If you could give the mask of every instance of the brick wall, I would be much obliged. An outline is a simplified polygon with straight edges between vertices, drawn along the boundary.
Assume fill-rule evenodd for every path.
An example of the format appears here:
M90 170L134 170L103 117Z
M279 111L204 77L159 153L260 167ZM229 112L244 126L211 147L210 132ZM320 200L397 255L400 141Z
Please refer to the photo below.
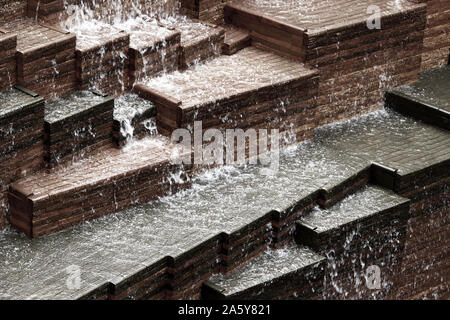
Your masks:
M12 87L16 82L17 75L16 70L16 57L17 35L13 34L2 33L0 30L0 91L7 88Z
M6 23L13 21L26 15L27 5L27 0L1 0L0 3L0 25Z
M228 0L181 0L181 12L187 15L201 20L219 24L223 22L223 9L227 1Z

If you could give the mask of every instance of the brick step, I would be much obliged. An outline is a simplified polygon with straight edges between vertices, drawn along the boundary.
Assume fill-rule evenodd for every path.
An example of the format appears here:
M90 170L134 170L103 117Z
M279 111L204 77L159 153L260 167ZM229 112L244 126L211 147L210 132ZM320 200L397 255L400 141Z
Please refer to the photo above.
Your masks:
M154 102L157 108L157 121L159 133L170 135L174 129L192 127L194 121L202 121L203 129L214 128L256 128L264 125L268 128L276 128L282 131L288 131L293 126L298 128L304 136L311 137L315 121L313 116L314 108L313 96L317 91L317 72L311 70L296 62L255 48L246 48L231 56L222 56L204 64L198 65L181 73L177 72L148 80L138 85L134 89L139 95Z
M44 129L44 141L45 153L44 157L50 167L70 161L73 161L90 156L90 152L95 152L95 150L111 144L113 127L114 98L87 91L81 91L68 94L62 97L47 101L45 108Z
M415 195L428 196L428 189L421 188L412 177L427 172L427 183L440 184L442 171L448 178L448 169L426 170L450 159L448 152L438 157L435 148L440 145L448 150L449 133L395 114L376 114L332 127L318 135L315 143L302 145L281 155L279 172L272 176L263 175L258 166L252 166L215 171L199 176L192 181L192 188L142 206L137 207L36 240L30 249L30 240L10 230L0 233L0 263L0 274L9 275L0 278L0 288L10 288L6 294L11 298L100 298L108 297L113 299L161 297L182 298L198 297L202 283L214 273L221 271L227 273L259 256L270 246L280 247L292 240L293 223L323 201L323 190L329 190L360 204L354 196L349 196L362 181L383 181L371 167L374 159L385 165L392 165L392 156L402 151L404 155L396 167L398 176L407 173L407 185L400 190L414 190ZM108 178L98 173L114 175L111 171L119 160L112 155L109 168L98 158L71 167L69 171L56 171L37 175L21 181L17 186L32 187L37 196L30 195L22 207L29 203L48 208L48 212L69 211L76 201L75 186L66 193L53 182L57 172L81 185ZM84 196L89 198L81 208L100 210L95 207L96 198L103 205L113 204L105 210L120 210L123 199L131 196L133 201L140 189L128 190L133 186L142 186L143 179L115 184L117 192L86 187ZM65 267L79 267L83 272L82 287L73 291L66 286L67 273ZM135 159L146 163L147 150L143 144L132 152L114 149L116 154L123 154L122 165L132 166L128 159ZM383 207L385 191L382 197L370 198L381 205L371 209L377 213ZM381 253L376 263L386 263L386 256L380 245ZM114 177L103 182L112 187L118 179ZM17 265L27 265L26 275ZM111 193L117 202L118 207L114 207L114 199L107 199ZM10 193L15 193L17 188L13 185ZM364 230L372 230L367 222ZM386 228L380 231L380 235L385 235ZM333 210L341 208L338 202ZM385 219L375 221L386 224Z
M393 294L394 275L400 270L403 251L406 239L407 222L409 217L409 200L399 196L379 186L368 185L327 209L314 208L311 212L301 217L296 226L295 237L297 244L305 245L326 256L328 261L326 271L328 278L325 282L323 297L334 298L345 298L349 293L359 298L375 298L388 297ZM378 292L374 293L366 286L365 275L367 266L377 265L381 270L383 278Z
M4 226L4 217L6 212L7 198L7 189L9 184L13 181L33 172L35 170L42 167L43 163L44 101L36 94L19 87L0 92L0 182L0 227Z
M226 31L224 41L222 48L222 53L227 55L231 55L246 47L250 46L251 40L250 33L244 29L238 28L231 25L226 25Z
M185 176L190 174L189 168L175 181L171 184L169 177L180 170L180 166L172 164L173 158L179 154L183 155L183 150L161 137L153 137L135 144L123 149L118 149L111 144L98 148L96 153L88 158L49 170L39 172L16 182L10 186L9 199L10 213L9 218L11 225L31 238L35 238L58 231L95 218L119 211L139 203L143 203L153 200L186 184Z
M222 46L224 41L225 30L221 27L197 20L193 20L182 16L178 16L174 23L166 22L168 26L180 31L181 35L181 49L179 62L180 68L188 68L196 63L211 59L220 55Z
M115 101L114 111L113 136L114 140L119 146L123 146L128 140L135 138L140 138L147 134L153 135L157 133L156 126L156 106L151 102L138 97L136 94L129 93L118 97Z
M62 22L63 28L69 31L76 36L76 66L77 86L79 90L89 90L93 89L99 92L116 96L128 89L129 83L128 68L128 52L130 44L130 35L124 31L108 24L100 22L70 26L68 21Z
M205 282L202 289L202 298L207 300L230 299L270 299L285 298L287 292L299 299L309 299L320 296L323 289L323 281L326 264L326 258L317 254L309 248L291 244L284 248L276 250L268 250L252 261L244 266L226 275L215 275Z
M46 99L72 91L76 88L75 57L75 44L76 40L75 36L60 29L35 22L33 19L23 18L23 19L4 24L1 28L12 34L17 33L17 83L27 88L36 92Z
M391 108L401 113L440 127L444 129L450 129L450 66L445 66L440 68L427 71L422 73L419 81L412 84L391 90L386 93L386 106Z
M396 262L395 255L402 252L406 230L406 223L408 218L409 200L396 195L392 192L379 187L370 185L365 187L325 210L318 207L302 215L296 229L296 239L300 246L292 245L273 251L267 251L249 263L225 275L215 275L204 284L202 298L209 299L278 299L285 298L308 299L331 295L330 288L324 288L326 276L333 273L346 274L348 268L351 273L358 270L362 279L364 275L363 266L384 261ZM316 251L326 255L327 259L317 254ZM333 280L336 284L340 280L335 277ZM391 264L390 268L397 270ZM401 267L397 262L397 268Z
M136 21L132 24L123 23L119 26L130 33L130 47L129 51L130 73L130 84L131 86L145 78L159 75L162 72L170 72L178 69L180 53L180 49L181 33L173 28L169 28L156 21L147 21L142 19Z
M395 6L388 0L373 0L362 2L355 0L338 0L328 1L314 0L300 6L290 1L280 3L275 6L269 1L244 0L227 3L224 10L225 22L250 31L252 45L296 59L318 69L320 76L318 95L317 112L320 125L333 122L337 119L342 120L383 108L383 97L376 93L382 90L417 81L420 69L424 28L426 23L426 5L402 1L401 6ZM367 8L371 5L379 6L381 13L381 29L369 29L367 25ZM367 91L366 88L378 83L377 91ZM361 96L361 91L368 92ZM406 63L408 69L403 68Z

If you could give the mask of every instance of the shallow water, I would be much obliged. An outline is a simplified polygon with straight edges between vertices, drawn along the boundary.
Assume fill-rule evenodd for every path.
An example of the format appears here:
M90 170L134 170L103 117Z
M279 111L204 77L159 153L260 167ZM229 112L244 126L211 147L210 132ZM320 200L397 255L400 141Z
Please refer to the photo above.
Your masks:
M25 105L34 102L40 98L35 98L17 89L11 88L12 89L7 89L3 91L0 91L0 116L3 116L9 113L21 108Z

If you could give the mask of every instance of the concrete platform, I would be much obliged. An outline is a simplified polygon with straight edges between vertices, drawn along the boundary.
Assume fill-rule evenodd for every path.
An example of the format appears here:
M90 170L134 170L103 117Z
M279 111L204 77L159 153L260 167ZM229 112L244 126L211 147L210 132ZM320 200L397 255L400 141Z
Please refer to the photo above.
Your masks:
M418 177L426 168L450 160L449 152L435 153L438 146L448 151L450 136L448 132L393 114L379 113L331 128L319 134L316 142L302 145L282 155L279 171L273 176L262 175L259 167L233 168L212 171L193 180L192 188L144 206L128 210L120 214L96 220L31 242L23 236L9 230L1 233L0 288L9 288L1 293L4 298L96 298L108 296L112 298L199 298L201 283L220 270L229 272L265 251L269 243L290 240L294 221L319 203L320 189L339 190L336 186L344 184L358 172L370 169L373 158L386 165L393 164L387 161L396 154L404 153L397 165L400 173L410 172ZM67 273L64 269L72 265L79 266L82 271L81 288L73 290L66 287ZM434 191L425 185L419 188L409 179L414 204L425 210L420 198L425 191L428 198ZM28 185L36 185L36 192L46 190L37 181L49 181L50 175L22 181ZM92 179L99 179L98 172L112 172L98 170L102 167L85 166L90 169ZM443 177L430 175L425 184L439 184ZM355 141L366 141L371 147L367 150L355 148ZM44 202L49 207L50 197L43 196ZM448 169L443 172L448 179ZM88 184L87 179L78 184ZM76 176L73 166L70 172ZM427 241L422 245L432 245Z
M440 127L444 129L450 130L450 66L443 66L443 67L427 71L421 74L420 80L410 85L401 87L391 90L386 93L386 105L391 108L401 113Z

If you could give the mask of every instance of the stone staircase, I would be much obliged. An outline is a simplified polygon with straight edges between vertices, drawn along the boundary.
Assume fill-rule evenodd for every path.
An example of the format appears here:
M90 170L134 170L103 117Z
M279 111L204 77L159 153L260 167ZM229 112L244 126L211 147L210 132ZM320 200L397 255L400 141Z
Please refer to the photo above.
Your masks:
M447 276L448 215L450 153L446 105L425 97L421 100L402 87L388 92L386 106L401 112L408 117L385 111L321 129L317 127L384 107L384 90L406 84L416 92L437 81L436 95L447 102L446 80L436 81L448 68L423 74L418 82L424 50L424 30L439 30L447 22L435 11L437 0L424 4L402 1L399 7L386 0L376 2L382 9L382 30L366 29L367 5L353 0L332 0L341 10L331 10L318 0L309 2L306 12L289 6L290 2L277 2L275 7L266 1L245 0L239 2L182 0L180 9L191 16L163 17L160 10L154 18L132 25L106 18L117 14L115 5L100 5L96 24L70 24L71 15L59 1L46 1L37 9L35 1L6 1L7 17L0 17L0 181L0 202L11 226L35 240L30 240L8 228L0 232L0 298L63 298L131 299L232 297L301 298L374 298L446 296L450 281ZM283 151L279 172L273 177L261 174L259 167L247 166L217 169L198 175L199 167L177 165L172 161L192 154L168 138L176 128L191 128L194 121L202 121L203 129L254 128L274 128L308 143ZM356 254L364 255L365 262L383 265L395 262L397 270L383 269L390 285L375 292L362 290L364 268L349 269ZM346 202L354 215L331 231L322 233L309 228L319 220L304 221L319 211L339 213ZM349 231L365 238L338 259L329 255L335 248L316 245L319 238L335 245L346 240ZM83 269L83 285L75 291L65 286L67 269L74 266ZM389 239L399 245L394 249L385 249L377 235L385 226L394 232ZM252 278L238 286L232 284L269 265L277 270L268 277ZM428 34L440 44L433 47L433 62L448 48L444 37ZM358 273L359 291L351 291L349 277ZM380 211L379 206L388 198L402 203ZM420 272L441 278L431 283L419 278ZM435 234L424 235L423 225L429 222ZM416 256L435 265L421 266L414 260ZM224 17L225 25L219 26L195 18L218 22ZM380 253L363 251L372 244ZM298 263L282 268L293 256ZM425 106L425 111L416 112L413 105ZM4 213L0 214L0 227L6 223ZM175 1L168 1L165 8L172 8ZM299 245L293 245L294 232ZM435 241L444 244L436 250ZM289 290L281 290L289 282Z

